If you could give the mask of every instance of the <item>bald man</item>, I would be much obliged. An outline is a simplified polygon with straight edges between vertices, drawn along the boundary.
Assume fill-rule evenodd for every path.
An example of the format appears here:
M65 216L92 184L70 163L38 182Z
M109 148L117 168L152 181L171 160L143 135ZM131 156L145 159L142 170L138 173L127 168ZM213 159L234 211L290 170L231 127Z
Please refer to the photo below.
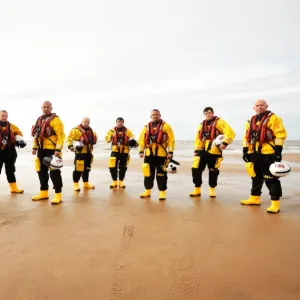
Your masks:
M96 186L89 184L89 176L93 159L93 147L97 142L97 135L90 126L90 120L88 117L84 117L81 124L75 127L71 130L67 139L67 145L69 149L75 153L75 160L74 158L75 169L73 172L74 191L80 191L79 181L82 176L83 182L83 187L89 189L94 189Z
M260 195L261 197L263 183L265 182L271 197L271 206L267 208L267 212L272 213L278 213L280 210L280 197L282 197L282 193L281 184L279 178L272 175L269 170L270 165L275 162L280 162L282 159L282 151L284 142L287 136L282 120L268 109L268 105L265 100L257 100L254 105L254 110L256 113L246 124L246 130L243 142L243 159L246 163L250 175L252 179L252 186L250 198L246 200L241 200L241 204L246 205L260 205Z
M162 120L160 111L157 109L152 109L150 116L151 120L148 124L144 126L139 139L139 156L145 160L142 167L144 178L144 183L145 191L140 194L140 198L146 198L151 197L151 192L154 184L155 176L156 176L157 185L159 190L159 200L166 200L166 194L168 178L167 174L163 169L167 161L172 159L175 146L175 136L171 125Z
M3 164L5 167L5 171L8 183L10 184L11 193L23 193L24 191L23 189L19 189L16 182L16 178L15 174L16 170L15 165L17 157L17 152L15 147L19 147L24 148L26 144L23 138L23 135L21 131L17 126L13 124L8 121L8 112L5 110L0 110L0 175L2 170Z
M61 202L62 196L62 182L61 171L58 169L50 169L43 162L44 158L53 156L60 157L62 156L62 152L65 136L63 123L57 115L52 112L52 102L46 101L42 103L42 115L37 120L35 124L32 128L33 144L32 154L37 156L35 164L36 170L38 174L40 182L40 193L32 198L33 201L37 201L47 199L49 199L48 188L49 174L55 190L55 195L51 202L53 204L57 204Z

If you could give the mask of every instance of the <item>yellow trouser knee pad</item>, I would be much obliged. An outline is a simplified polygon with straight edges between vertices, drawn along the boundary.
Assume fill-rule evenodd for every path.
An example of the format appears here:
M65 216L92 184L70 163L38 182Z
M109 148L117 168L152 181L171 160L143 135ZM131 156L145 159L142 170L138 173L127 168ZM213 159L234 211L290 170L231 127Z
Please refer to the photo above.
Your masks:
M84 160L76 160L76 165L75 167L76 171L81 172L85 171L84 170Z
M217 160L215 164L215 169L219 169L222 161L223 161L223 157L219 157L218 159L217 157Z
M193 159L192 169L193 167L193 169L197 169L199 167L200 161L200 157L199 156L195 156Z
M109 157L108 164L109 168L115 168L116 166L116 157Z
M245 164L246 170L247 172L250 177L256 177L256 174L254 170L254 164L252 162L248 162Z
M142 170L144 177L150 177L150 165L147 163L143 163L142 166Z
M35 160L35 170L38 172L40 172L41 168L41 163L39 157L36 157Z
M131 158L130 159L130 155L128 155L127 162L126 161L126 166L128 166L130 162Z

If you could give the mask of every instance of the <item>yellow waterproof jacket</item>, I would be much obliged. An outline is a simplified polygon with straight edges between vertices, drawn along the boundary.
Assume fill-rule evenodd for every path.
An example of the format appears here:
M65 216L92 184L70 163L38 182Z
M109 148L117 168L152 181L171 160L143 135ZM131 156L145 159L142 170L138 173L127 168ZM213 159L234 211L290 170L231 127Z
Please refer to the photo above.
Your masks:
M127 145L116 145L112 144L112 152L129 153L130 149ZM114 135L116 134L115 130L115 126L114 128L110 129L107 133L105 137L105 141L108 143L113 142ZM126 127L125 135L127 136L128 140L136 137L134 135L132 132L132 131L127 128Z
M145 155L148 156L152 155L156 156L165 157L167 156L167 153L173 153L175 148L175 138L173 130L169 124L165 122L163 122L163 127L162 129L165 136L165 138L161 145L156 143L151 143L153 144L147 145L145 143L145 138L147 131L148 125L145 125L140 135L139 140L139 151L140 153L145 151Z
M274 139L268 142L269 143L266 142L262 144L261 153L264 154L274 154L274 149L275 145L283 146L284 142L287 137L287 133L285 129L281 118L273 114L270 118L267 124L267 127L272 130L274 135ZM249 149L248 153L253 153L254 149L250 149L253 147L248 143L247 138L247 132L250 127L250 121L249 119L246 123L245 128L245 134L243 140L243 147L248 147ZM259 145L259 141L256 141L255 145L255 151L258 152ZM260 122L257 122L256 125L259 125Z
M80 141L82 137L83 133L81 131L78 127L74 127L70 132L67 139L67 147L72 146L74 141ZM80 153L84 154L85 153L89 153L93 152L93 145L91 144L87 144L89 145L83 145L82 151ZM96 141L99 140L95 131L92 131ZM74 152L78 153L80 152L76 151Z
M55 133L55 134L52 135L46 138L40 138L42 137L34 138L33 143L33 149L38 149L38 148L55 150L57 151L61 151L63 147L65 138L64 127L64 126L61 120L56 116L51 120L49 124L53 129Z
M10 129L13 135L15 136L20 135L18 136L23 136L23 135L20 129L15 125L11 123L9 123L10 125ZM1 146L0 144L2 151L6 146L5 144L4 146L1 142ZM2 126L2 131L5 131L6 130L6 126L4 126L3 128Z
M207 151L212 154L217 155L221 155L222 152L220 150L217 146L213 145L212 144L210 150L208 150L209 146L210 146L211 142L210 140L206 140L204 141L200 140L199 134L202 128L202 124L200 124L197 129L197 131L195 139L195 151L203 150ZM228 145L232 143L236 135L232 128L229 125L226 121L220 118L219 117L216 124L216 128L221 134L225 136L225 139L222 141L227 144L229 144Z

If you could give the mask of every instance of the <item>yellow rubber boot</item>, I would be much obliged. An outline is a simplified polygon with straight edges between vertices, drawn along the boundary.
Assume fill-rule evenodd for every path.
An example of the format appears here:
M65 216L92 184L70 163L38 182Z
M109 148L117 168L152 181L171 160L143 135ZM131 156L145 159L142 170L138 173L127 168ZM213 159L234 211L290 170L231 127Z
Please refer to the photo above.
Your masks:
M11 193L22 193L25 191L22 189L18 189L16 182L12 183L9 183L11 189Z
M279 213L280 211L280 202L279 200L273 201L272 199L271 204L271 205L268 209L267 207L267 212L270 213Z
M166 191L160 191L159 194L159 200L166 200Z
M32 199L34 201L44 200L49 199L48 190L40 190L40 191L39 195L33 196Z
M95 186L90 184L89 182L83 182L83 187L86 188L91 189L95 189Z
M74 188L73 186L74 190L75 191L80 191L79 183L78 182L74 182Z
M240 203L244 205L260 205L260 196L252 196L252 195L248 198L250 199L245 200L241 200Z
M60 193L55 193L54 197L51 201L52 204L59 204L60 203L62 198L62 194Z
M110 188L116 188L117 186L117 181L112 181L111 186L110 184Z
M215 188L211 188L210 186L209 191L209 196L213 198L217 196L216 195Z
M192 191L189 195L191 196L189 197L194 197L201 196L201 187L195 187L193 193Z
M140 198L146 198L151 196L151 190L149 189L148 191L146 188L145 192L140 194Z
M123 181L119 180L119 188L125 189L126 187L126 186Z

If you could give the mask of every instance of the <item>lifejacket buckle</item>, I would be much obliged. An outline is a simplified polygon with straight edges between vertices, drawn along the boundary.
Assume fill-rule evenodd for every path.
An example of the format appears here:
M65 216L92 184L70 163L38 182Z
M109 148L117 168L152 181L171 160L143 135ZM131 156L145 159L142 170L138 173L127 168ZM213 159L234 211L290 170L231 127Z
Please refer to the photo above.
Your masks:
M37 126L36 125L35 132L35 137L34 135L35 138L39 137L40 131L41 131L41 127Z
M7 145L7 137L3 137L2 142L3 145Z
M157 138L153 135L152 134L149 138L150 144L151 144L155 142L155 138Z

